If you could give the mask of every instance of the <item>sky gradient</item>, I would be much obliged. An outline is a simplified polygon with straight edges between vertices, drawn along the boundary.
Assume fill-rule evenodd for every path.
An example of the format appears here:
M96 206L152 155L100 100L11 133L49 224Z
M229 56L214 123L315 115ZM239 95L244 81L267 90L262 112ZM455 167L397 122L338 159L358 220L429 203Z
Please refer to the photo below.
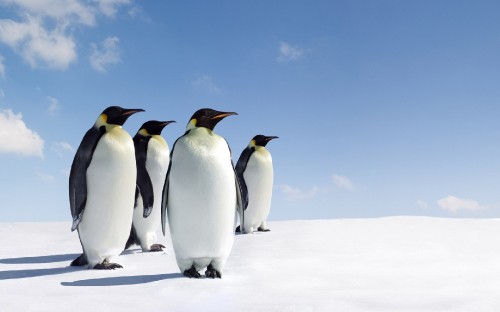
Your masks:
M184 131L189 118L196 109L207 107L239 113L219 123L215 130L229 141L235 162L254 134L280 136L267 145L274 159L275 176L270 220L372 217L399 215L422 215L446 217L500 217L500 25L498 1L219 1L46 0L34 2L19 0L0 0L0 138L1 196L0 221L69 221L68 176L73 156L84 134L104 108L113 105L147 110L131 117L123 127L133 136L144 121L152 119L178 121L164 129L163 134L170 146Z

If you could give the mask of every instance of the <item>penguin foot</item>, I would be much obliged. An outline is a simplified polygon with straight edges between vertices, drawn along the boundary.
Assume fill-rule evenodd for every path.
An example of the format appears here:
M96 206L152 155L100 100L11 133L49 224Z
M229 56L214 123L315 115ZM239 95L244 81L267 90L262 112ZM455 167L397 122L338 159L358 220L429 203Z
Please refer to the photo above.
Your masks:
M258 231L261 232L269 232L270 230L270 229L259 227L258 226Z
M71 262L70 266L83 266L88 265L88 262L86 257L84 253L81 254L81 255Z
M111 263L106 260L105 260L100 264L98 264L93 267L93 269L100 270L113 270L119 268L123 268L120 264L116 263Z
M191 278L200 278L201 276L195 268L193 265L190 269L184 271L183 274L185 276Z
M213 279L217 278L221 278L221 273L212 267L212 265L210 264L205 272L205 276L208 278L212 278Z
M241 231L240 226L238 225L235 231L236 233L240 233Z
M162 249L166 247L165 246L161 244L154 244L150 246L150 248L149 252L160 252L164 250Z

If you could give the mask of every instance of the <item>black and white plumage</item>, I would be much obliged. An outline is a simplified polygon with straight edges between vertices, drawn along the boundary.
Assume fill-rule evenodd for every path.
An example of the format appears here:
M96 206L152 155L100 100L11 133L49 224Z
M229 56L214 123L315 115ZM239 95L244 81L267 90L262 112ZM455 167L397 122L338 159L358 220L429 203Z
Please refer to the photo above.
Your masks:
M169 148L167 143L161 135L163 128L174 121L161 121L151 120L143 124L133 139L135 148L136 161L137 167L137 185L132 228L129 239L125 247L126 249L135 244L140 245L144 252L155 251L162 251L165 246L155 243L157 238L156 232L160 225L161 215L161 200L163 187L170 159L169 154Z
M248 233L252 233L255 231L269 231L266 224L266 221L270 211L273 183L273 167L271 153L265 148L269 141L279 137L273 136L256 135L250 142L248 146L244 149L239 158L236 167L236 171L241 188L245 190L248 197L244 199L245 206L244 210L240 211L240 225L236 230L237 232Z
M121 127L132 114L143 111L142 109L126 109L116 106L111 106L104 110L99 116L92 128L87 131L76 153L72 164L69 181L69 193L71 213L73 218L72 231L77 229L82 246L83 254L73 261L70 265L86 265L95 269L110 269L121 268L119 264L109 262L111 258L120 254L124 247L129 235L132 219L137 170L136 170L134 146L131 136Z
M236 176L231 158L231 154L227 141L213 131L216 124L225 117L237 114L232 112L221 112L210 109L200 109L191 117L184 135L177 139L172 148L170 163L163 192L162 203L162 217L163 233L165 233L167 215L172 242L180 271L186 276L196 278L200 277L198 271L206 267L205 275L210 278L220 278L222 270L232 248L234 237L234 227L236 223L237 209L243 209L239 184Z

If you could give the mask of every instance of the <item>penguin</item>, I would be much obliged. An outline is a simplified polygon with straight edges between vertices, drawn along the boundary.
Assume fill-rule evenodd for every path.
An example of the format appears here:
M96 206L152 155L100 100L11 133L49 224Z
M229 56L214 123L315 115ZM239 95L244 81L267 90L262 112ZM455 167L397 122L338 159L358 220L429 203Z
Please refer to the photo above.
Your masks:
M176 121L161 121L151 120L143 124L133 139L135 148L137 171L137 186L135 196L135 203L132 227L129 238L124 249L128 249L133 244L140 245L143 252L157 252L161 251L166 247L161 244L154 244L157 238L156 231L160 225L161 209L161 199L163 187L170 159L168 145L161 133L164 127ZM152 210L148 208L152 206Z
M272 158L270 152L265 148L269 141L278 138L277 136L272 136L256 135L242 152L237 162L236 169L238 179L242 189L245 189L248 196L247 200L245 201L246 205L243 210L244 217L240 213L240 225L235 232L252 233L256 231L266 232L271 230L267 229L266 220L270 211L273 183L273 171ZM245 231L241 231L241 224L244 224Z
M238 210L243 209L241 191L231 158L231 152L227 141L212 130L225 117L238 114L233 112L223 112L206 108L196 111L188 122L185 134L177 139L172 148L169 167L163 190L162 203L162 229L165 236L167 215L173 249L175 253L177 264L184 276L191 278L201 278L199 271L206 267L205 275L208 278L221 278L224 265L231 251L235 235L234 230L236 223Z
M71 213L73 218L72 231L77 230L82 247L83 253L71 263L71 266L87 266L94 269L111 269L122 268L121 264L109 262L110 258L119 255L123 250L129 236L132 220L137 173L134 146L132 138L122 127L128 118L135 113L145 111L141 109L126 109L116 106L112 106L105 109L99 116L93 126L86 133L75 155L71 168L69 180L69 194Z

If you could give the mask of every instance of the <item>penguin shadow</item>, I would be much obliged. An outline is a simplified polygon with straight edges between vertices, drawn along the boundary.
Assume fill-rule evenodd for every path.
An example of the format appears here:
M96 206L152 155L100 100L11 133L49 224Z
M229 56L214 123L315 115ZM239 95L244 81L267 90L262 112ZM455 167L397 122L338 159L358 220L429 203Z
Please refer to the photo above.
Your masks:
M165 280L179 278L183 278L183 275L180 273L171 273L167 274L143 275L129 276L109 277L103 278L99 278L83 280L79 280L72 282L61 282L61 286L78 286L82 287L91 286L116 286L133 285L150 283Z
M52 268L30 269L10 270L0 271L0 280L19 279L61 274L77 271L77 269L73 267L66 266L64 267ZM59 262L68 261L72 260L78 256L78 254L62 254L60 255L54 255L42 256L28 257L12 258L0 259L0 264L41 264Z
M52 255L42 256L26 257L12 258L0 259L0 264L36 264L51 263L56 262L71 261L80 255L78 254L61 254L59 255Z

